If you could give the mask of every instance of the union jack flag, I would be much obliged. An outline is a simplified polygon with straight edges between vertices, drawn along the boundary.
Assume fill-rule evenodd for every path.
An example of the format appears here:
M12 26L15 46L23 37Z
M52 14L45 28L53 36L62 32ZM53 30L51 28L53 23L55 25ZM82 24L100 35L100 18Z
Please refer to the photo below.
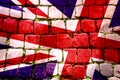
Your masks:
M65 67L64 65L69 61L70 56L70 52L63 49L68 47L73 44L69 43L69 44L64 43L63 37L67 36L61 33L76 33L80 31L80 23L82 19L91 19L95 20L100 18L101 20L99 21L98 30L95 35L97 34L95 41L96 41L94 45L91 42L91 46L94 46L100 48L104 48L105 42L104 42L106 38L106 47L111 48L118 48L120 47L119 38L119 15L119 4L120 2L119 0L116 0L116 2L114 8L114 10L110 16L111 22L108 18L107 16L109 13L109 9L112 7L108 6L108 5L112 3L112 0L83 0L30 0L0 0L0 31L1 29L0 36L0 65L1 63L0 72L0 77L3 78L8 77L6 78L21 77L24 79L28 78L39 79L52 79L53 75L64 75ZM93 80L100 79L106 80L106 76L105 78L94 66L94 71L91 71L92 75L89 76L93 78ZM118 63L114 59L108 58L104 59L107 61ZM96 56L95 56L90 57L94 60L102 60L101 58ZM103 10L103 6L99 6L103 2L105 6L109 7L104 7L104 12ZM74 7L81 4L85 4L83 6L79 6L77 9ZM87 27L87 32L89 32L88 28L92 28L86 25L85 30ZM104 19L104 14L107 19ZM81 77L84 78L85 74L86 73ZM89 70L89 65L88 68L86 72ZM98 11L97 8L101 8ZM103 13L98 12L103 11ZM84 23L87 24L87 21ZM84 28L83 31L85 31ZM87 7L90 6L89 8ZM59 41L60 43L57 42ZM67 41L70 42L72 41Z

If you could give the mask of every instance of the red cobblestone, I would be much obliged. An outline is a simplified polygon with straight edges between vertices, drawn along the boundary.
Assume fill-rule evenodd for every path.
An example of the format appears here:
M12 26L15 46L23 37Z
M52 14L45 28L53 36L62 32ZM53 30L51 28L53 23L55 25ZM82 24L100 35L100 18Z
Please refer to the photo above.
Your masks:
M73 46L76 47L88 47L89 46L88 39L88 35L86 33L76 34L75 32L73 40Z
M28 42L36 44L39 44L40 42L40 36L38 35L34 35L30 34L32 35L26 35L25 37L25 41Z
M107 0L97 0L95 1L97 5L103 5L107 4Z
M89 11L90 13L89 18L97 19L98 18L103 18L105 16L103 15L104 11L103 6L91 6L89 7Z
M86 67L77 65L73 67L73 73L72 74L73 78L78 78L83 79L85 75L85 68Z
M75 32L81 32L81 21L79 19Z
M95 58L99 59L103 59L103 51L100 49L92 49L92 57Z
M19 28L18 29L19 33L27 34L28 33L32 33L33 31L33 22L32 21L24 20L20 20L19 24Z
M0 22L0 30L1 30L3 22L3 19L1 17Z
M0 32L0 36L5 37L7 37L7 34L3 32Z
M65 64L63 69L62 76L71 76L72 74L72 65L70 64Z
M108 61L118 63L119 61L119 59L118 50L110 49L106 49L104 55L105 60Z
M101 38L97 36L99 35L96 33L90 33L90 46L97 48L104 48L105 46L105 38Z
M25 0L17 0L19 1L24 5L26 5L27 4Z
M83 7L83 10L80 16L83 17L89 17L89 11L88 7Z
M56 47L56 42L57 38L56 35L44 35L43 37L42 35L41 42L40 44L44 46L52 47Z
M120 48L120 42L115 40L106 39L106 47L109 48Z
M95 32L96 31L95 22L96 21L92 20L86 19L87 20L83 20L81 23L81 27L84 32Z
M72 47L72 41L71 37L67 34L58 34L57 37L57 47L60 48L68 48Z
M59 28L52 26L51 31L52 29L52 33L61 33L65 32L65 29Z
M65 49L65 51L68 51L68 55L66 61L66 63L72 63L70 64L74 63L73 64L77 63L77 50L75 49Z
M11 40L12 39L24 41L24 35L22 34L13 34L11 35L10 36Z
M95 0L85 0L85 6L95 5Z
M96 23L97 31L99 31L101 26L102 20L96 20Z
M12 75L13 71L16 76L11 78L19 79L18 78L42 80L41 79L59 80L58 76L61 77L61 80L82 80L83 78L88 79L92 79L95 77L101 76L99 77L107 76L107 78L114 77L120 77L120 75L115 75L114 71L116 66L119 66L120 59L120 54L119 50L120 46L119 38L114 37L114 33L118 33L112 31L109 33L112 35L113 39L117 39L118 41L114 40L111 40L111 36L106 36L110 34L105 32L104 31L110 30L105 27L109 27L109 21L111 21L112 17L111 13L113 13L115 8L117 4L117 0L76 0L78 1L68 0L60 0L65 3L59 1L45 0L12 0L16 6L15 7L19 6L24 10L11 9L7 7L2 5L0 8L1 14L3 8L3 14L7 15L6 17L0 14L0 41L0 53L2 53L0 57L0 64L1 69L0 78L3 74L2 78L6 78ZM46 55L53 56L48 58L43 59L45 54ZM111 12L109 14L105 14L107 7L110 9L106 11ZM119 67L116 69L116 73L119 73ZM99 31L104 34L98 36ZM4 46L9 46L13 48L4 48ZM43 49L42 45L49 48ZM74 5L76 3L74 8L72 13L72 8ZM72 15L68 19L67 15ZM2 6L6 8L5 11ZM11 0L5 0L6 2ZM110 1L110 5L107 4ZM103 21L104 18L107 21ZM102 76L99 75L99 71ZM94 75L94 73L98 73L98 74ZM28 74L32 76L28 77ZM102 28L100 27L103 23ZM67 10L67 8L70 9L71 10ZM7 66L9 62L9 67ZM102 36L105 34L105 37ZM11 6L11 8L13 7L15 6ZM64 6L57 6L62 5ZM69 3L66 2L69 1ZM115 79L117 78L112 78Z
M89 63L90 59L91 55L90 57L91 53L90 49L78 49L78 63L84 64L85 63Z
M37 34L47 34L48 32L48 25L43 24L39 23L34 23L34 33Z
M8 32L16 33L17 32L18 20L16 19L11 18L8 18L4 19L2 27L2 30Z

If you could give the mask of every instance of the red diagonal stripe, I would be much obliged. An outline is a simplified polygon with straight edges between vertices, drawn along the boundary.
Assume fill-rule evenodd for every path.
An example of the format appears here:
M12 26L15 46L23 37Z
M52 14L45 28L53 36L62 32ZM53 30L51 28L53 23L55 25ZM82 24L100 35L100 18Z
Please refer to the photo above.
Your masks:
M54 56L42 53L38 53L36 54L26 55L23 59L21 55L21 57L10 58L12 59L1 60L0 63L2 63L6 62L7 64L16 65L22 63L26 63L33 62L37 60L48 59L46 58L56 57ZM2 68L1 66L0 68Z
M47 14L46 14L38 8L29 0L26 1L28 1L27 4L29 5L31 5L35 8L33 9L28 7L29 10L33 13L40 16L45 16L43 17L49 18ZM18 0L20 3L24 5L25 4L24 0ZM29 3L30 4L28 4L28 3Z
M40 60L49 58L54 57L54 56L41 53L36 53L38 54L29 55L25 56L25 57L22 62L25 63L26 63L36 60Z

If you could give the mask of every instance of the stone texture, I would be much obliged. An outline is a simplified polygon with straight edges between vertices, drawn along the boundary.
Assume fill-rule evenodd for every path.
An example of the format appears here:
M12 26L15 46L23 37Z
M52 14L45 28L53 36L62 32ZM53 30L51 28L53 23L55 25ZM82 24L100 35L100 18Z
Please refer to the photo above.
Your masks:
M2 30L8 32L16 33L17 31L18 20L17 19L7 18L5 19L4 19L2 27Z
M73 67L73 71L72 75L74 78L78 78L83 79L85 75L85 67L83 66L77 65Z
M52 6L52 7L49 8L49 16L52 18L62 18L62 13L61 12L56 9L58 8L56 8Z
M115 13L113 11L115 10L115 6L109 6L109 9L108 7L106 13L108 13L104 16L107 18L112 18L112 15Z
M10 64L19 64L20 63L22 59L22 55L23 53L22 49L8 49L7 56L5 57L9 60L5 61ZM15 58L18 57L20 58Z
M74 31L76 30L78 22L78 20L67 20L66 22L66 26L67 30Z
M6 33L2 33L1 31L0 36L0 44L4 44L5 45L7 41L7 37L6 39L7 34Z
M6 49L2 49L1 51L0 49L0 64L4 64L6 55Z
M115 77L112 77L108 78L108 80L119 80L120 78Z
M41 43L40 44L44 46L51 47L56 47L57 38L56 35L45 35L41 37ZM49 41L48 42L48 40L49 40Z
M98 5L105 5L107 1L108 0L97 0L94 2Z
M38 21L40 22L35 22L34 25L34 34L47 34L49 32L48 27L48 22L46 21Z
M52 33L60 33L65 32L65 25L64 20L54 20L56 21L52 21L51 25L52 23Z
M46 76L46 70L44 65L36 65L34 71L35 69L34 75L35 79L42 79L46 78L47 74Z
M22 63L33 63L35 59L35 51L33 50L26 50L24 58L22 59Z
M30 19L34 20L35 19L35 15L29 10L27 8L23 8L23 10L26 12L23 12L22 16L23 14L22 18L25 19ZM32 10L32 7L28 7L31 8ZM34 9L34 8L33 7L33 9Z
M82 10L83 6L76 6L76 10L75 8L76 12L75 16L78 17L80 16L80 12L82 12ZM76 0L78 1L80 0Z
M40 4L43 5L51 5L49 1L48 3L48 0L40 0Z
M94 74L94 72L95 70L99 71L99 65L97 64L88 64L87 66L86 75L92 78Z
M20 20L19 24L19 28L18 29L19 33L25 34L30 33L32 33L33 29L33 22L29 20Z
M101 49L92 49L92 60L95 62L103 62L104 61L103 56L103 50Z
M54 55L55 57L55 59L53 57L53 60L58 60L56 61L58 62L62 62L63 58L62 56L63 54L62 50L57 49L53 49L51 50L50 51L50 55ZM51 58L50 61L52 60Z
M80 34L76 34L75 32L73 40L73 46L76 47L88 47L89 45L89 44L88 41L89 43L88 39L88 35L84 33Z
M18 68L18 72L17 72L19 77L27 77L28 78L32 76L32 66L30 66L26 64L23 65L23 64L20 64L19 68ZM24 65L25 67L23 67ZM22 68L23 67L23 68Z
M114 74L116 77L120 77L120 65L115 65L114 68Z
M73 64L77 63L77 50L75 49L65 49L63 50L68 51L68 55L66 61L66 63L72 64L73 62Z
M84 32L95 32L96 31L95 22L94 20L83 20L81 23L81 27Z
M78 49L78 63L84 64L85 63L89 63L90 59L91 55L90 57L91 53L90 49Z
M106 49L104 55L106 61L115 62L113 63L118 63L119 61L118 51L114 49ZM113 55L114 55L114 56L113 57Z
M21 18L22 16L22 12L14 10L15 9L10 9L10 16L15 16L13 17ZM19 6L20 8L22 7L20 6ZM15 7L17 6L12 6Z
M81 16L80 14L80 16L84 18L90 17L89 16L89 7L85 6L82 8ZM76 8L77 10L77 7Z
M26 35L25 38L25 48L31 49L29 48L33 49L37 49L39 47L40 41L40 36L38 35Z
M100 64L100 70L102 74L102 75L107 76L112 76L113 74L112 64L108 63L104 63Z
M103 13L104 14L103 6L91 6L89 9L90 13L89 18L97 19L98 18L103 18L104 17Z
M11 38L10 41L10 46L17 47L24 47L24 41L23 43L24 39L24 35L22 34L13 34L9 37Z
M56 69L54 72L54 68L57 66L56 63L48 63L46 67L46 73L47 73L52 76L54 73L54 76L56 72L57 73Z
M119 0L104 0L77 0L75 7L72 14L71 8L76 0L18 0L4 0L0 2L0 79L5 80L11 79L16 80L59 80L61 77L61 80L89 80L93 79L93 76L95 70L99 71L97 76L96 74L94 77L100 77L99 72L106 76L107 76L108 80L119 80L120 75L119 74L119 70L120 66L119 65L120 59L119 50L120 46L119 41L120 41L119 34L119 28L109 28L110 23L113 16L116 5ZM17 7L18 6L24 11L15 10L13 7ZM14 4L9 3L9 1L13 1L17 6L13 6ZM7 7L13 8L11 10ZM2 7L3 5L6 7L4 8ZM6 3L1 5L1 3ZM119 10L118 13L119 15ZM104 78L99 78L102 79Z
M72 47L72 41L71 37L67 34L58 34L57 37L57 47L60 48L68 48Z
M72 74L72 65L70 64L65 64L63 69L64 71L63 73L62 71L62 76L71 76Z
M90 33L90 46L92 46L94 48L104 48L105 46L105 39L103 38L98 37L98 34L96 33Z

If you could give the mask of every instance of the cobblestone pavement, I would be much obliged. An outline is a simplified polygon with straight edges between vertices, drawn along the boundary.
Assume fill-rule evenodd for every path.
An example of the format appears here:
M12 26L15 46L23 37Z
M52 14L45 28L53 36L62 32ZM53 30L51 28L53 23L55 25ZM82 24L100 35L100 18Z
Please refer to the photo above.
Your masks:
M119 17L120 11L120 0L0 0L0 79L3 80L120 80L120 63L119 65L120 59L120 15Z

